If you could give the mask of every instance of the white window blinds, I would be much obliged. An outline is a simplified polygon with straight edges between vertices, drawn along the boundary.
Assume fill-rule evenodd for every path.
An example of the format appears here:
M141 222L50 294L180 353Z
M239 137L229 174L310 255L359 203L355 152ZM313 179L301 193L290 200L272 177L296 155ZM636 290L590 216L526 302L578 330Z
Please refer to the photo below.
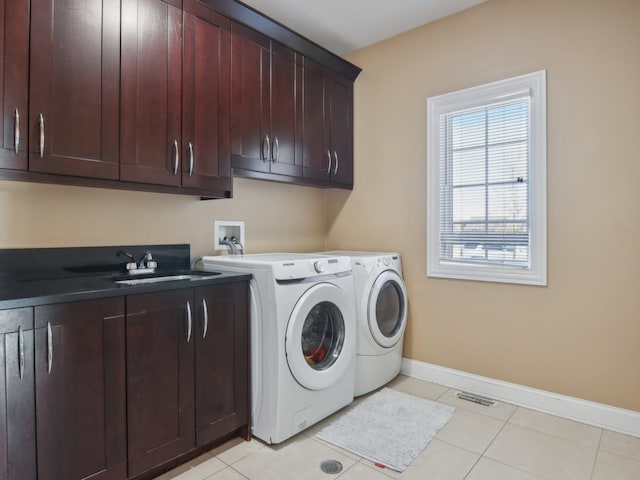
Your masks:
M440 257L451 261L494 263L529 266L529 207L528 203L529 165L529 95L522 98L463 111L454 112L442 115L440 125Z
M427 275L438 277L546 285L546 72L534 73L429 98L427 102L428 117L427 240Z

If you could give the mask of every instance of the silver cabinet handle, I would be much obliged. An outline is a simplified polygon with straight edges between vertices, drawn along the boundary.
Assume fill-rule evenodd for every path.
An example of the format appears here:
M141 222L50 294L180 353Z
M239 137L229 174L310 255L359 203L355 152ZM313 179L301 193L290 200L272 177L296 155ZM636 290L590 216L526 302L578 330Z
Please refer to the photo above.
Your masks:
M339 164L339 160L338 155L336 150L334 150L334 161L335 159L334 175L337 174Z
M263 138L262 146L261 150L262 160L264 161L268 161L270 156L270 139L269 137L266 133Z
M188 144L189 158L189 168L188 175L191 176L193 175L195 159L194 158L194 152L193 145L190 141Z
M53 360L53 343L51 323L47 321L47 369L49 374L51 373Z
M177 176L179 165L179 152L178 143L176 139L174 139L174 148L175 152L174 159L173 174Z
M204 318L203 333L202 338L205 338L207 334L208 328L208 309L207 304L205 299L203 297L202 301L203 309L203 320Z
M188 300L186 304L187 312L187 329L186 342L189 343L191 338L192 328L192 315L190 303Z
M24 336L22 327L20 325L18 335L18 348L19 374L19 378L22 379L24 374L24 363L25 359L24 348Z
M39 140L40 152L40 157L42 158L44 154L45 142L45 123L44 119L43 114L39 114L39 124L40 136Z
M332 161L331 154L329 150L327 150L328 166L326 172L326 173L330 173L331 169L331 165Z
M15 154L18 154L20 139L20 118L19 111L16 107L14 118L14 148Z
M272 163L274 163L279 160L279 142L277 137L274 137L273 142L271 159Z

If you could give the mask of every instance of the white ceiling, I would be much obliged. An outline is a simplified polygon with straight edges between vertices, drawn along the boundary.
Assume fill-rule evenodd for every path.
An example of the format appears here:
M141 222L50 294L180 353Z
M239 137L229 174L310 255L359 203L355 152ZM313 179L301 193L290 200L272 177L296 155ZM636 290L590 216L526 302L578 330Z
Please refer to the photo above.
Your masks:
M241 0L245 3L336 54L344 55L356 50L481 3L487 0L314 0Z

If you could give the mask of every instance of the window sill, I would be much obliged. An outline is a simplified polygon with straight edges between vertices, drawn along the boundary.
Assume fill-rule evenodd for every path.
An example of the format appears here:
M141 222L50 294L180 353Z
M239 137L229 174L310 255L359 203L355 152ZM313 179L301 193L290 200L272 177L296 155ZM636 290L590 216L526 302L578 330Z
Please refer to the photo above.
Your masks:
M503 267L505 266L494 267L486 265L476 265L441 262L436 266L427 265L427 277L464 280L526 285L543 286L547 285L546 271L536 271L532 269L517 267Z

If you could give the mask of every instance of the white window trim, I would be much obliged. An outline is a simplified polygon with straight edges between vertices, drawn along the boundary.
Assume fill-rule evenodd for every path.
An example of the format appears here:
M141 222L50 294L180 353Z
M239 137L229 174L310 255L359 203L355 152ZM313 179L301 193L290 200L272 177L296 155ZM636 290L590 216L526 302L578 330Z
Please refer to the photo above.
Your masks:
M546 71L542 70L537 72L462 90L428 98L427 103L427 262L427 276L446 278L535 285L547 285L547 216L546 193ZM467 264L440 260L440 116L449 112L506 100L528 90L531 96L530 171L529 204L530 208L530 267L477 264Z

